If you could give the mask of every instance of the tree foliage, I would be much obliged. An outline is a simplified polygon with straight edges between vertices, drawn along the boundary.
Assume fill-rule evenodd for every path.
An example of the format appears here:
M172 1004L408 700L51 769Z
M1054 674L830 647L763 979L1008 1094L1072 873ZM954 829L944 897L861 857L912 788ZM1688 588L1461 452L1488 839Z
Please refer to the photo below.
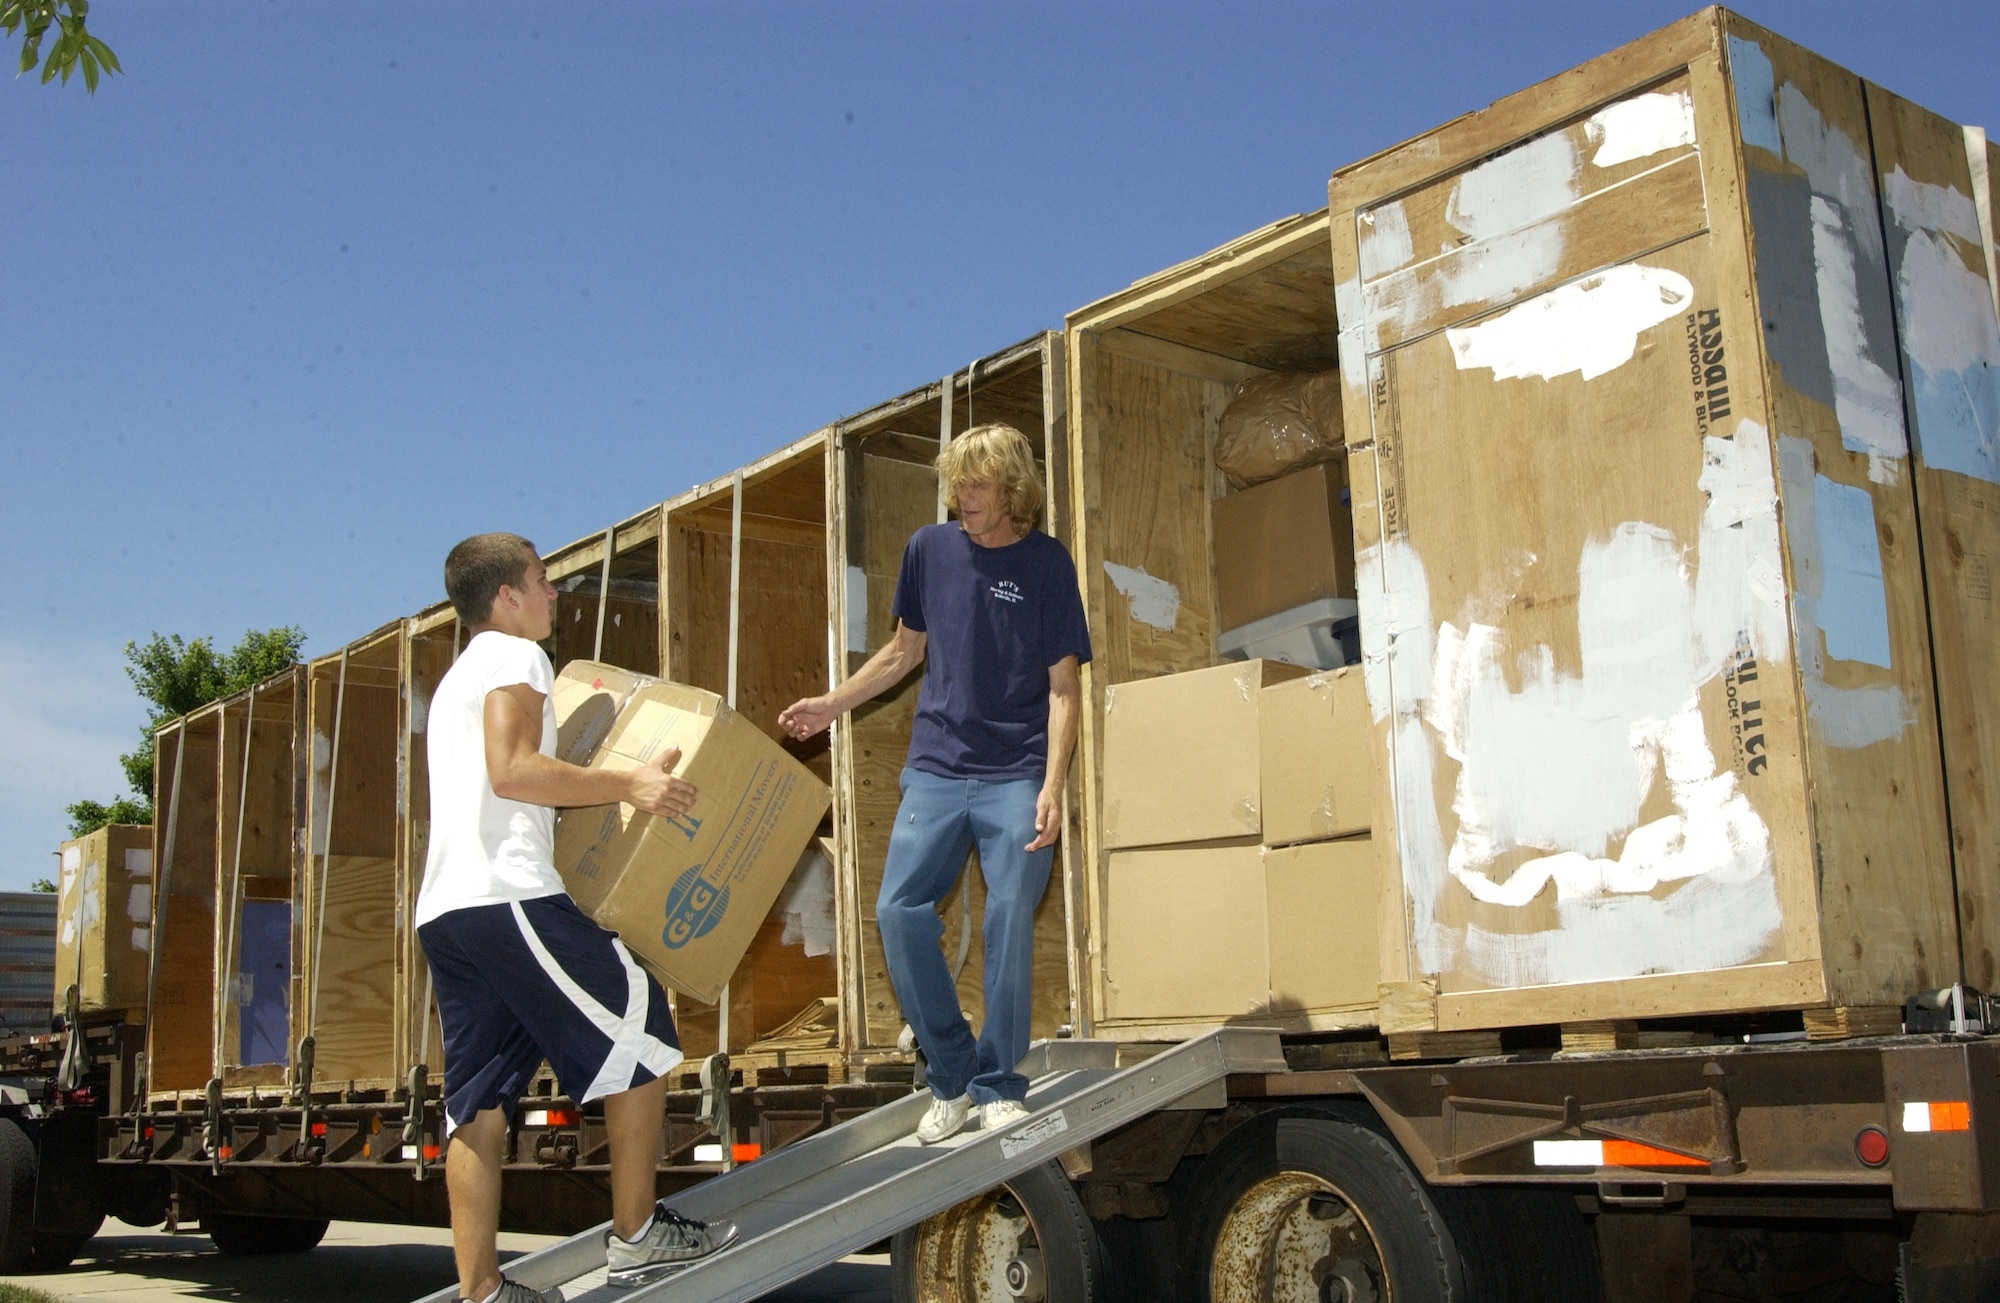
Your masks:
M217 653L210 638L183 639L180 635L163 636L156 632L143 644L128 642L124 650L128 676L150 707L139 747L119 758L133 795L106 804L84 799L68 806L72 836L82 836L110 823L149 823L154 818L151 803L154 763L154 731L161 725L209 703L247 689L294 664L305 641L305 632L294 625L258 631L250 629L228 653Z
M86 30L88 0L0 0L0 30L8 34L25 33L16 76L32 71L40 61L42 84L59 77L63 85L80 70L87 91L94 95L101 75L123 73L117 57L107 44ZM44 59L41 54L41 45L52 27L57 34Z

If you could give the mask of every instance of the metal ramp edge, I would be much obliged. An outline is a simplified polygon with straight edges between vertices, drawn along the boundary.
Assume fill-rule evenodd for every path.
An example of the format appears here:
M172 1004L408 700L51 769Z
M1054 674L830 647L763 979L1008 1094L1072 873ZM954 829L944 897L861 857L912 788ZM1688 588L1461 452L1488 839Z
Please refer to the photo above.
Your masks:
M684 1299L751 1300L881 1239L1234 1073L1283 1071L1285 1066L1276 1031L1232 1027L1202 1035L1123 1070L1115 1068L1115 1044L1089 1041L1036 1042L1019 1068L1030 1080L1029 1118L1002 1133L973 1132L931 1149L914 1150L913 1131L930 1104L927 1091L882 1107L677 1194L670 1202L685 1215L708 1221L727 1219L809 1181L834 1186L815 1207L762 1229L747 1228L730 1249L651 1284L630 1290L591 1290L589 1296L655 1303ZM605 1224L506 1264L507 1275L536 1289L571 1285L603 1269ZM866 1162L899 1150L912 1167L885 1173L863 1172ZM454 1303L456 1288L447 1288L417 1303Z

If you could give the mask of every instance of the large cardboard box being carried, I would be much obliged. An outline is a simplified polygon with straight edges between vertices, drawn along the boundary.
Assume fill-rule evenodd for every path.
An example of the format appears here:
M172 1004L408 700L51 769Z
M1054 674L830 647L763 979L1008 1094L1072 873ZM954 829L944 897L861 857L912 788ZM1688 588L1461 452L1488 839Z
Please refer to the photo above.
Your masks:
M61 845L59 873L54 1003L61 1010L69 984L79 985L80 1012L89 1013L145 1006L153 903L153 829L151 825L111 825Z
M1261 836L1260 694L1266 686L1304 675L1307 670L1275 661L1254 660L1114 685L1104 692L1103 845L1108 849L1200 842Z
M831 790L716 694L669 682L648 682L635 686L588 762L592 768L632 769L673 746L683 753L675 771L699 789L698 806L680 819L657 818L623 805L564 810L556 826L556 862L571 895L585 912L620 935L630 949L665 982L702 1002L715 1003L814 835L831 801Z

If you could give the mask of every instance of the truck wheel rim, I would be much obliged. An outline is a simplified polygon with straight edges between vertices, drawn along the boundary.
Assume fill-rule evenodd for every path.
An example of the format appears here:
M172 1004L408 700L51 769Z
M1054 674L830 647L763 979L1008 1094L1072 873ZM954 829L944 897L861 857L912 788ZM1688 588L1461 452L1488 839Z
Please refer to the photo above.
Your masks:
M1390 1292L1375 1234L1364 1217L1338 1188L1320 1176L1282 1171L1247 1188L1234 1204L1219 1229L1210 1263L1210 1297L1217 1303L1262 1300L1283 1303L1389 1303Z
M967 1201L925 1221L918 1230L917 1261L921 1267L941 1267L924 1299L941 1303L1011 1303L1018 1298L1031 1303L1040 1296L1040 1246L1033 1223L1019 1202L1004 1188ZM1014 1264L1016 1278L1028 1278L1029 1292L1017 1296L1008 1286L1008 1265Z

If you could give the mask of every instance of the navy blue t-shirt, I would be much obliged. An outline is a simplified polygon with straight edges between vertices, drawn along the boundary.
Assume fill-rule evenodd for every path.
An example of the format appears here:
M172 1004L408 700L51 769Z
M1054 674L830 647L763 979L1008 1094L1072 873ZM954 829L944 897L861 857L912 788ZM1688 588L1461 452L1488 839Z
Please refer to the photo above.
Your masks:
M911 630L927 634L926 665L906 764L943 777L995 779L1042 778L1048 743L1049 667L1071 655L1086 663L1092 654L1073 560L1061 542L1037 530L1002 548L981 547L955 522L919 528L905 547L892 613Z

